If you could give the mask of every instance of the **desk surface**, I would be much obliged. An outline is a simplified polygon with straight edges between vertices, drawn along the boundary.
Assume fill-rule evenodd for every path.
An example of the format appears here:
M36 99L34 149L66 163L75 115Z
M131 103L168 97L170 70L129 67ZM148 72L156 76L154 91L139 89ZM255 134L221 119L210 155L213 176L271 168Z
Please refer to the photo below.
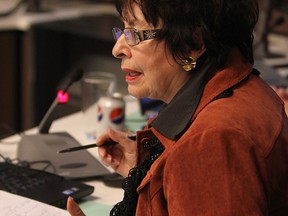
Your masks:
M122 200L123 196L123 191L121 188L117 188L109 187L99 180L95 180L84 182L87 184L94 186L94 192L89 196L84 198L80 205L86 215L91 215L92 211L96 216L98 211L100 216L104 215L108 215L110 209L118 202ZM84 133L79 132L79 128L81 128L82 120L82 113L76 113L58 120L54 122L51 128L51 132L61 131L65 130L69 133L82 144L88 143ZM16 159L17 144L21 139L19 135L14 135L14 136L7 138L4 143L0 144L0 151L3 156L8 157L12 159ZM97 148L89 149L91 154L98 158ZM26 134L33 134L37 131L35 128L24 133Z
M80 205L86 215L109 215L110 209L118 202L122 200L123 196L123 191L121 188L117 188L109 187L99 180L97 180L84 182L95 187L94 192L89 196L84 198ZM53 132L65 131L72 135L80 144L86 144L92 141L88 140L85 134L81 129L84 124L81 111L80 112L64 117L53 122L50 131ZM14 135L4 140L0 145L0 152L4 157L8 157L12 159L16 158L17 144L21 138L19 135ZM126 115L131 116L135 115L141 118L138 100L129 97L126 101ZM96 147L88 150L92 155L99 159L98 154ZM24 132L26 134L33 134L37 133L37 128L32 129ZM140 128L146 122L142 118L142 124L140 124Z

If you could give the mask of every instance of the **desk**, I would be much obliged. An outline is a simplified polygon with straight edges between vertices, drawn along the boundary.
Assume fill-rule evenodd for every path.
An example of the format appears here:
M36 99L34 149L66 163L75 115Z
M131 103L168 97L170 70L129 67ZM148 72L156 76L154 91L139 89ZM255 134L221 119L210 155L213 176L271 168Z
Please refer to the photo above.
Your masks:
M108 215L113 205L122 200L123 196L123 190L119 188L114 188L104 185L104 183L98 180L84 182L95 187L93 194L89 196L84 198L80 205L86 215L97 215L101 216ZM53 122L50 131L53 132L65 131L72 135L80 144L86 144L92 141L88 140L85 134L81 129L84 124L81 111L68 116L64 117ZM141 116L140 111L138 100L129 96L125 97L126 105L126 110L127 122L129 122L129 118L133 118L135 120L136 117L140 119L140 125L138 122L138 126L141 127L145 123L145 119ZM2 155L6 157L10 157L11 159L16 158L17 144L20 140L20 136L14 135L4 140L4 143L0 143L0 151ZM91 154L98 158L97 148L93 148L88 150ZM38 129L34 128L25 132L25 134L35 134ZM136 130L141 129L133 125Z

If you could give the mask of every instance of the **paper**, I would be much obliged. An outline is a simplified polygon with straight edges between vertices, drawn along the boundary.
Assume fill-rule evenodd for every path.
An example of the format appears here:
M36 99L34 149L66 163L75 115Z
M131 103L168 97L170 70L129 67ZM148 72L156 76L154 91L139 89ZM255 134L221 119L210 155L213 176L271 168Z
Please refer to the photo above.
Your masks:
M70 214L66 211L62 209L37 201L16 195L3 191L0 190L0 215L15 216L70 216Z

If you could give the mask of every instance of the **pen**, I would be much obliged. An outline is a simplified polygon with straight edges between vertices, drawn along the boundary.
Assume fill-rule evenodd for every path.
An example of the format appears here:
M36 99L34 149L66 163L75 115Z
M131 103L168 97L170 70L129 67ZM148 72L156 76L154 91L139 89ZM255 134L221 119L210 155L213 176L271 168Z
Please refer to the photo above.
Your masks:
M97 147L101 147L95 144L89 144L87 145L86 145L74 147L69 148L58 151L58 153L65 153L77 151L87 149ZM117 144L117 142L111 139L107 139L101 146L108 146ZM128 136L129 139L134 140L137 138L134 136Z

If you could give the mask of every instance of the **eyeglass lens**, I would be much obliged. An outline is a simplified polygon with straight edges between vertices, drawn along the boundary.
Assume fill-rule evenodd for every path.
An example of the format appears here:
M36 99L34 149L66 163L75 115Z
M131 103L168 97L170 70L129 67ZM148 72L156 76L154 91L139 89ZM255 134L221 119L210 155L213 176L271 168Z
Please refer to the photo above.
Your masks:
M124 34L129 45L135 45L139 43L139 41L138 36L134 30L135 29L124 29Z
M123 32L121 29L114 27L116 28L112 28L114 29L112 30L115 41L117 41L120 37L124 32L125 38L126 40L129 45L137 45L139 43L139 39L137 34L136 33L134 29L130 29L128 28L123 30Z
M112 30L113 36L116 42L118 39L119 39L122 34L123 33L121 29L114 27Z

